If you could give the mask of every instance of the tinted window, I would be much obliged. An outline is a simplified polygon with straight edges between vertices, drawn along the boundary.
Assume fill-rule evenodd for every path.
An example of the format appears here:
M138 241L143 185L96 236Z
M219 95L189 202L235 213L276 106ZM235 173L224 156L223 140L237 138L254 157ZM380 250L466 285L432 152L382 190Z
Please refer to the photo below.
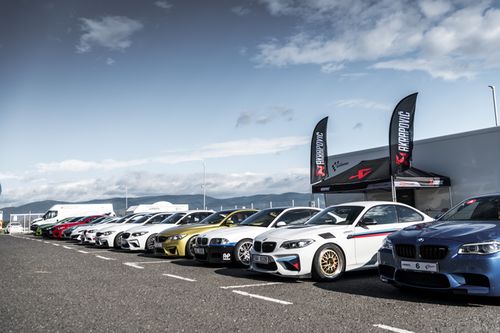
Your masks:
M321 225L325 224L346 225L351 225L357 218L362 211L363 211L364 207L360 206L333 206L324 209L311 218L306 224L309 225Z
M210 215L212 214L210 213L205 212L202 212L198 213L192 213L185 217L181 222L181 224L195 224L199 223L204 219Z
M439 219L440 221L453 220L492 220L496 221L500 220L500 196L492 196L490 197L485 197L467 200L452 209Z
M288 225L299 225L303 224L308 221L311 217L315 215L319 211L312 210L308 210L296 209L298 210L294 210L286 212L281 218L280 216L279 222L284 222Z
M207 225L217 224L223 221L226 217L228 213L224 212L218 212L212 214L200 222L200 224L209 224Z
M370 219L379 224L389 224L398 222L395 207L391 205L381 205L373 207L366 212L363 219Z
M283 212L285 208L274 208L269 209L265 209L255 214L248 218L239 225L267 227L275 220L277 216Z
M156 224L158 223L165 224L176 224L180 219L186 215L185 213L174 213L174 214L167 217L161 221L156 223L154 222L152 223Z
M400 223L413 222L423 221L423 216L414 210L410 208L402 206L396 206L397 213L398 215L398 219Z
M244 212L238 212L232 215L228 220L229 223L239 224L255 213L256 212L250 211L246 211Z

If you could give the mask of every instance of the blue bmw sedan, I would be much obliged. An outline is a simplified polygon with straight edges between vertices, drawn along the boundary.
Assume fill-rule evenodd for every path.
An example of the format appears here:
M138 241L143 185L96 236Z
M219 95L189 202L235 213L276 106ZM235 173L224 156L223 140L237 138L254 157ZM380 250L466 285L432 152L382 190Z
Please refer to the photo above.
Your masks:
M493 296L500 296L500 194L469 198L453 208L435 222L414 225L403 229L387 237L378 253L379 274L382 281L393 285L454 292L463 294Z

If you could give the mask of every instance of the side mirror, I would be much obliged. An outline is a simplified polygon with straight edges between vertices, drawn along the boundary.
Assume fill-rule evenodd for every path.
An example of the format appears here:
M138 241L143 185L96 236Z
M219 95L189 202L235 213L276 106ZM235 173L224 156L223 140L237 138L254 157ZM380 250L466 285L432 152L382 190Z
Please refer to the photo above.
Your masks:
M280 221L276 223L276 227L282 227L287 226L287 223L282 221Z
M374 219L370 218L363 218L361 222L360 222L361 224L366 226L373 225L377 225L377 223Z

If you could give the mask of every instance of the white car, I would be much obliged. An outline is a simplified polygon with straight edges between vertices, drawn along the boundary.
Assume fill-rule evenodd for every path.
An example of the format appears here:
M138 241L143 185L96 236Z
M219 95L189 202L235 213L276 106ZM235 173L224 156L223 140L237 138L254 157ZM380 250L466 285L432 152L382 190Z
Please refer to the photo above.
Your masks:
M117 249L121 248L122 241L122 237L125 231L134 227L135 226L141 226L150 222L158 222L163 220L173 214L168 212L140 214L137 215L125 222L120 224L111 224L108 226L99 230L96 234L96 245L99 246L109 248L113 247Z
M20 233L24 232L23 228L20 223L15 222L10 222L6 228L7 233L12 234L16 233Z
M92 226L83 231L83 243L86 244L95 244L96 242L97 232L98 232L102 229L106 228L111 225L116 225L125 223L136 216L142 216L145 214L132 214L119 218L118 218L110 222L103 224Z
M251 270L295 278L312 276L316 280L332 281L338 279L346 271L361 269L375 268L377 264L377 252L386 236L400 229L414 224L433 221L432 218L412 207L396 202L370 201L349 203L328 207L309 220L305 225L274 230L263 233L255 238L251 252Z
M90 229L93 228L98 225L101 225L115 221L119 219L115 217L101 217L87 224L77 226L72 230L70 235L69 238L70 240L79 241L83 241L84 233L85 231Z
M197 260L212 263L235 263L250 266L250 250L255 237L268 230L272 230L276 228L303 224L322 209L307 207L298 207L288 208L284 207L282 208L270 208L262 210L254 214L233 228L219 229L202 234L197 237L193 251Z
M181 225L198 223L205 218L214 213L214 211L208 210L197 210L199 211L177 212L160 221L150 221L141 226L134 227L123 233L121 242L122 242L121 246L123 250L154 252L154 237L159 233L165 230Z

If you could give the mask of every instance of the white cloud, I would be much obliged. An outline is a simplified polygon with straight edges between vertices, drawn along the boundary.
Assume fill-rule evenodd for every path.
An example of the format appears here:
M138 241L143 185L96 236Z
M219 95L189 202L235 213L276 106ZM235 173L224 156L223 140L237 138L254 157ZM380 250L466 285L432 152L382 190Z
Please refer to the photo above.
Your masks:
M341 99L343 100L338 100L330 104L333 106L340 108L356 108L380 110L390 110L391 108L390 106L385 104L373 101L371 101L363 99Z
M84 32L76 46L77 52L80 53L90 52L94 46L100 46L115 51L122 51L131 46L132 43L131 38L132 35L143 28L143 24L136 20L121 16L106 16L99 19L80 18L82 24L80 29Z
M327 63L327 64L321 66L321 72L328 74L330 74L341 70L345 67L344 64Z
M106 64L109 65L113 65L115 62L115 60L111 58L108 57L106 60Z
M292 121L294 118L294 111L289 108L278 106L262 112L248 112L250 111L241 112L236 121L236 127L240 127L252 124L252 123L262 125L267 124L275 120L284 121Z
M255 138L218 143L205 145L196 150L172 152L164 156L130 160L120 161L109 159L100 161L66 160L58 162L38 163L36 166L37 171L41 173L54 172L81 172L95 170L100 170L107 171L126 168L143 166L149 164L155 163L166 164L175 164L184 162L195 161L202 159L209 159L269 154L273 154L289 150L309 143L308 137L281 137L268 139Z
M183 175L154 173L139 171L102 178L90 178L73 181L60 181L56 182L44 181L31 182L25 183L21 186L5 188L0 200L0 204L4 206L49 199L53 200L80 201L124 196L126 186L130 196L137 196L171 194L201 194L202 174ZM208 173L206 179L207 194L211 196L220 197L245 196L255 194L293 192L306 192L310 190L308 169L290 169L278 174L266 174L246 172L226 174Z
M168 11L171 7L172 9L172 4L171 4L166 1L156 1L154 4L158 7Z
M323 70L331 64L341 63L347 65L356 62L368 62L369 68L427 72L432 77L448 80L473 77L482 71L494 68L500 68L500 10L497 3L492 1L456 2L441 0L432 1L390 0L349 2L340 0L313 0L309 1L277 0L260 0L265 4L272 15L282 15L295 16L302 20L297 33L283 40L271 40L258 46L259 52L255 59L261 66L286 66L306 64L317 64Z
M236 7L232 7L231 10L233 13L239 16L245 16L249 14L250 14L251 10L248 8L241 6L234 6Z

